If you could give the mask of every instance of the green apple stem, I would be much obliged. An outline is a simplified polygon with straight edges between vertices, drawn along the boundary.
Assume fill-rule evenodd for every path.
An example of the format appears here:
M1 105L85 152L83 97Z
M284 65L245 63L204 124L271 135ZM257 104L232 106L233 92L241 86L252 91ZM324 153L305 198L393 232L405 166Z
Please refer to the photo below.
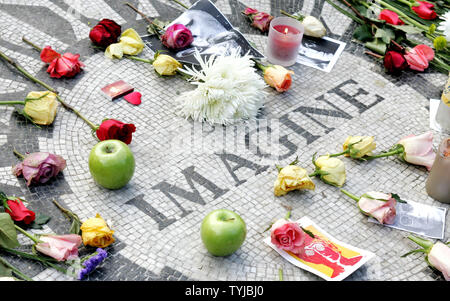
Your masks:
M234 218L230 218L228 219L223 220L226 222L228 221L232 221L236 219Z

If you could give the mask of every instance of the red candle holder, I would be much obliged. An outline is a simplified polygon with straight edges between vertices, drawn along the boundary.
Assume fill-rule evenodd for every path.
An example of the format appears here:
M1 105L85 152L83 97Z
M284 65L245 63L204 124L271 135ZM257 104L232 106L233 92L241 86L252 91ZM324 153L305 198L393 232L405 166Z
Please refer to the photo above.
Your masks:
M304 31L304 26L299 21L289 17L279 17L272 20L270 24L268 39L268 42L265 53L269 62L273 64L284 66L291 66L296 62Z

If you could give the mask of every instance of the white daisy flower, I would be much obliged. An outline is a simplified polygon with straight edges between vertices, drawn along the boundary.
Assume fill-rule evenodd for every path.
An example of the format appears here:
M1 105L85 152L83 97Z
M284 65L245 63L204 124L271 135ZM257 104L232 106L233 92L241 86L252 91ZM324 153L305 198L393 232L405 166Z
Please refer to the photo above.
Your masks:
M200 64L201 70L197 70L193 68L186 67L179 70L193 77L190 82L198 87L195 90L182 93L177 99L180 106L180 115L194 120L227 125L243 119L251 120L255 118L259 110L263 105L266 93L264 89L266 85L263 79L258 75L253 67L254 63L249 55L241 56L239 48L232 50L231 55L225 56L212 56L208 59L203 59L197 50L195 57Z
M439 30L444 32L444 36L446 37L447 42L450 42L450 11L449 11L439 18L443 20L439 25L437 28Z

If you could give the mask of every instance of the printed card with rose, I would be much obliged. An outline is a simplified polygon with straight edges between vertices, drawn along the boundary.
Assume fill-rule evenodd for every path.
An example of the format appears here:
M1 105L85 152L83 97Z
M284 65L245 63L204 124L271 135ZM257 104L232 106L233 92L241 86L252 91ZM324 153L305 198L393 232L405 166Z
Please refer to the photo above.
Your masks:
M309 231L316 237L306 244L304 251L300 256L280 249L271 243L270 236L263 241L270 246L289 262L322 278L329 281L341 281L347 277L376 255L372 252L355 247L340 241L334 238L322 229L306 216L296 221L302 228Z

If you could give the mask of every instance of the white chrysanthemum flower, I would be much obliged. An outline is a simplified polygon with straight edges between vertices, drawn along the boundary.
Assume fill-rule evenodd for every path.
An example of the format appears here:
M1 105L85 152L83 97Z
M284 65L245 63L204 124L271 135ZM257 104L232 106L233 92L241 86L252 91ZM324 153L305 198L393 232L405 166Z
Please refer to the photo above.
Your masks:
M439 30L444 32L444 36L446 37L447 42L450 42L450 11L449 11L439 18L443 20L437 28Z
M259 109L262 107L266 93L263 89L267 86L262 78L257 74L255 69L253 68L254 64L249 55L240 56L240 49L234 49L229 56L212 56L208 59L203 60L199 52L196 52L195 57L200 64L201 70L186 67L180 71L192 76L191 83L198 86L195 90L182 93L177 100L180 106L180 115L198 121L203 121L227 125L243 119L255 119Z

